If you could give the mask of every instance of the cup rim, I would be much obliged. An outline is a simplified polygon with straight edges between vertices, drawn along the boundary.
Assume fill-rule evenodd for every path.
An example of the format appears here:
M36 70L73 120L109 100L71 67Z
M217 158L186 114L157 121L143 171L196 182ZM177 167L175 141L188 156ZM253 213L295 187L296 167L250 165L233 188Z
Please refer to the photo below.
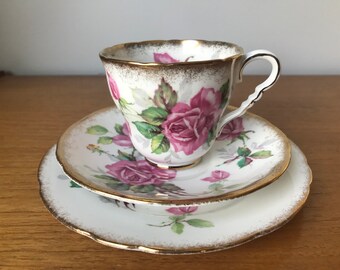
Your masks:
M238 45L234 43L221 41L212 41L200 39L170 39L168 40L149 40L133 42L122 43L107 47L103 49L99 52L99 56L102 62L116 63L125 64L136 66L154 67L163 66L188 66L204 64L221 63L237 58L244 54L243 48ZM184 42L190 42L195 41L202 44L213 45L219 45L233 47L235 48L240 52L228 57L212 59L187 62L164 63L152 62L137 61L118 59L108 53L129 46L144 45L151 44L149 45L166 44L180 44Z

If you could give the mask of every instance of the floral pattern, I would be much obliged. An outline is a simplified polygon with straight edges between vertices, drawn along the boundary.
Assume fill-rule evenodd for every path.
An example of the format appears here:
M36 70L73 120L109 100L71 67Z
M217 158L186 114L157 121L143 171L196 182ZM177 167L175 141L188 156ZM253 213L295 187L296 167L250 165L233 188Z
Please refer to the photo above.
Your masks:
M128 123L124 123L123 126L119 125L116 124L115 128L118 135L112 137L112 141L116 144L120 146L127 147L133 147L130 137L130 132L131 134Z
M221 133L217 139L218 140L230 140L232 141L236 139L241 136L245 136L244 129L242 118L238 117L239 118L236 118L231 121L224 126Z
M166 209L166 211L174 215L180 216L182 215L189 214L194 212L199 208L196 206L192 206L190 207L173 207Z
M203 178L202 180L204 181L211 182L211 183L218 182L222 180L226 180L230 175L231 174L227 172L222 170L216 170L211 172L211 176Z
M101 135L98 139L97 142L99 144L109 144L114 143L120 146L125 147L133 147L133 145L130 138L130 129L127 123L122 124L124 125L116 124L115 126L115 130L117 134L117 135L113 136L109 136L106 135L111 135L108 129L102 126L98 125L92 126L88 128L86 132L89 134L94 135ZM106 136L101 136L105 134Z
M127 209L132 211L136 211L136 205L134 203L130 203L122 201L115 199L113 199L106 197L98 195L99 199L104 203L110 203L114 205L119 208L122 207L126 208Z
M202 87L196 95L192 97L188 103L182 102L178 100L178 94L168 82L163 78L154 93L154 97L149 97L153 104L140 112L133 111L133 103L130 103L121 97L119 88L116 82L107 71L106 75L109 83L109 87L113 98L124 115L128 114L140 117L141 121L131 121L142 136L150 141L151 152L155 154L160 154L168 152L171 148L174 152L182 152L186 155L190 155L206 143L209 145L214 138L216 133L216 128L219 117L227 102L229 87L229 80L218 89ZM168 63L179 62L167 53L154 53L154 58L156 62ZM127 145L130 141L123 137L126 133L123 129L120 135L113 138L123 146Z
M248 147L246 142L249 138L247 134L250 133L254 133L254 131L249 130L245 132L243 125L243 118L236 118L224 126L223 130L217 140L230 140L229 144L231 144L237 140L241 140L243 142L243 146L238 147L237 151L231 159L228 159L219 165L230 163L234 161L238 160L237 165L242 168L250 164L257 159L264 159L268 158L272 156L272 154L270 150L261 149L260 151L253 151Z
M225 85L219 90L212 88L208 88L202 87L198 93L190 100L189 104L182 102L178 102L178 96L176 91L163 78L152 99L154 105L144 110L139 114L143 120L133 122L139 132L147 139L151 139L151 149L154 154L161 154L167 152L172 147L175 152L183 152L187 155L190 155L205 143L210 143L216 131L216 126L221 110L221 105L226 96Z
M154 55L154 61L157 63L173 63L180 62L179 60L175 59L172 57L167 53L156 53L152 54Z
M129 104L125 99L121 97L119 88L118 87L116 82L108 72L106 72L107 79L109 86L110 92L112 96L118 107L119 107L122 109L126 108Z
M150 226L162 228L165 227L170 227L172 232L176 233L177 234L182 234L184 231L185 225L187 225L198 228L205 228L214 227L213 223L207 220L195 218L190 218L190 216L199 208L196 206L193 206L189 207L172 207L165 210L170 213L171 214L173 214L167 218L170 220L162 222L160 225L147 224Z
M192 98L189 105L181 102L177 103L172 109L170 113L162 124L161 126L163 130L162 132L174 148L176 152L182 151L187 155L191 154L207 141L210 132L217 121L220 113L219 108L221 101L221 95L220 91L217 91L212 88L201 88L200 92Z
M217 167L224 165L237 161L237 166L241 169L251 164L254 160L270 158L272 155L271 151L263 149L261 147L255 147L255 151L251 150L247 145L247 141L249 138L247 134L249 133L253 133L255 132L250 130L246 131L244 130L243 119L240 117L231 121L224 126L220 136L216 139L222 141L229 141L228 145L232 144L238 140L242 140L243 146L238 147L236 151L233 156L226 160L221 164ZM230 173L226 171L219 170L212 171L210 176L200 179L204 181L212 183L208 187L211 192L218 194L222 194L226 190L240 186L237 183L230 185L231 184L225 185L228 180Z
M132 211L135 211L136 205L133 203L123 202L119 200L115 199L113 199L98 195L100 201L104 202L105 203L112 203L118 207L122 207L120 206L122 205L126 208ZM56 177L61 180L68 180L69 182L69 187L73 189L76 188L76 189L81 188L79 189L83 188L75 182L71 180L68 179L70 178L63 174L61 174Z
M117 100L119 100L120 99L120 95L118 87L115 81L110 75L107 71L106 73L108 79L109 85L109 87L110 91L113 98Z
M267 171L272 161L266 162L260 160L273 158L273 162L280 162L276 155L281 146L280 139L274 132L263 128L261 123L257 124L253 118L246 116L236 119L226 125L223 131L224 140L219 139L212 151L212 160L205 169L199 165L191 170L186 175L179 170L167 169L161 169L150 164L134 147L130 139L130 125L134 126L133 122L126 123L117 109L109 110L94 119L89 118L84 125L78 127L77 140L73 139L70 146L72 150L78 146L79 139L82 146L87 148L89 155L84 156L84 161L78 161L79 158L73 159L73 162L78 162L84 176L95 185L97 189L115 195L120 194L137 199L141 198L167 200L178 200L203 199L216 195L227 194L251 185L264 177L262 172L263 168ZM197 105L209 108L217 105L211 103L201 104L207 100L207 96L216 96L216 90L204 88L185 105L191 108ZM173 104L170 97L166 103L162 103L165 109ZM215 118L214 114L209 111L202 110L208 117ZM239 171L243 175L250 175L254 181L239 175ZM178 101L171 109L175 108L177 104L182 105ZM266 177L270 171L264 173ZM144 147L150 147L146 143Z
M107 186L120 191L129 191L135 193L141 193L154 194L158 193L176 195L185 195L185 192L177 186L169 182L176 177L176 171L161 169L151 165L145 159L138 159L140 155L133 146L129 136L130 132L128 126L125 122L123 125L117 124L115 126L115 131L117 135L112 136L107 128L99 125L95 125L87 128L86 132L87 134L99 136L96 143L104 145L113 143L123 147L132 149L128 151L118 150L118 155L114 155L102 149L99 145L91 144L87 145L87 149L95 153L107 155L116 162L114 162L105 166L105 171L90 169L95 173L93 176L98 179L105 181Z
M164 170L150 165L147 161L143 160L130 161L128 160L122 160L115 163L108 165L106 165L107 173L118 179L123 183L130 185L138 186L147 185L160 185L169 180L175 178L177 172L173 170Z
M155 53L153 54L154 58L154 61L157 63L163 63L167 64L170 63L176 63L181 61L179 60L178 60L169 55L169 54L165 52L166 53ZM188 62L190 58L193 58L193 56L188 56L184 61L184 62Z

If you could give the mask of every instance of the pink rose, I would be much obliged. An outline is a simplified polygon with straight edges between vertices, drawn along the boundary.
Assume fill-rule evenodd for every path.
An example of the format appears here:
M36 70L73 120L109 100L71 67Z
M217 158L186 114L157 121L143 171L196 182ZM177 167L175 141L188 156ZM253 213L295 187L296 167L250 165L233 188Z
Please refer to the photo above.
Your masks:
M217 182L221 180L225 180L224 179L229 177L230 175L231 174L225 171L220 170L216 170L212 172L211 171L211 175L212 176L201 179L204 181L213 182Z
M130 138L130 132L129 127L127 123L124 123L123 126L122 130L122 134L117 135L112 138L113 142L118 145L120 146L127 147L132 147L133 145Z
M110 165L106 165L107 173L113 176L122 182L131 185L159 185L163 183L168 180L172 179L176 177L176 170L170 170L160 169L151 165L145 160L141 160L133 161L123 160L117 162Z
M167 53L155 53L153 54L154 56L154 61L157 63L175 63L180 61L173 58Z
M220 113L219 108L221 101L221 95L220 91L217 91L212 88L201 88L200 92L193 97L190 102L190 106L184 103L177 103L172 109L166 120L162 123L163 133L177 152L182 151L187 155L191 154L202 145L204 144L208 137L210 129L214 126L218 119L219 113Z
M109 85L109 86L111 94L114 99L118 100L120 99L120 95L118 87L115 81L110 75L107 71L106 74L108 79Z
M128 136L131 136L131 130L129 125L126 121L123 125L123 133Z
M193 108L199 108L201 109L203 114L207 116L212 116L214 121L216 120L219 114L218 110L221 103L221 92L212 88L201 88L200 92L195 95L191 100L189 105Z
M243 120L241 117L237 117L239 118L236 118L231 121L224 126L222 131L217 140L232 140L236 138L244 131Z
M123 135L117 135L112 138L112 139L114 143L120 146L125 147L131 147L133 146L129 136Z
M196 206L192 206L190 207L173 207L166 209L166 211L174 215L180 216L181 215L189 214L194 212L199 208Z

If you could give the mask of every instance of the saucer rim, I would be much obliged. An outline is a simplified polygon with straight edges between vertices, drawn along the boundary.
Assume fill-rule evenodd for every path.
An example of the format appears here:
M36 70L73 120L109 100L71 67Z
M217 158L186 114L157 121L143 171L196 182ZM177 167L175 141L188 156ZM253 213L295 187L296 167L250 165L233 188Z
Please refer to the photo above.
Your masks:
M101 186L94 185L87 178L72 170L72 166L67 166L67 163L64 159L62 144L65 137L77 126L82 122L96 115L112 110L117 110L117 106L111 106L95 111L75 122L65 130L57 141L55 154L57 159L65 174L73 181L82 187L101 196L114 199L125 201L130 203L159 205L164 206L169 205L176 206L180 205L191 206L197 206L201 204L208 203L219 202L244 196L262 188L276 181L287 169L290 163L291 157L291 143L283 131L264 118L253 113L247 112L244 114L263 122L277 133L283 144L283 158L278 164L274 166L266 176L259 179L242 188L226 193L206 197L186 199L172 199L150 198L141 197L130 194L123 194L114 190ZM237 108L231 105L227 106L228 110L234 110Z
M57 211L54 210L45 197L43 189L44 184L40 178L42 168L47 159L48 154L53 150L54 145L48 150L40 161L37 178L39 185L39 193L42 201L47 210L51 213L53 217L70 230L87 237L100 244L111 247L124 250L145 252L145 253L165 255L180 255L201 254L224 250L238 246L246 243L271 233L281 228L294 218L299 211L303 208L309 196L311 188L310 187L313 181L313 174L306 157L302 150L293 142L289 141L300 153L302 157L307 170L307 175L308 179L306 187L303 191L301 197L297 202L294 208L291 210L286 219L272 226L269 225L261 230L246 235L237 241L224 245L219 245L208 247L200 246L193 248L166 248L158 246L135 245L106 240L94 233L85 230L78 227L57 214Z

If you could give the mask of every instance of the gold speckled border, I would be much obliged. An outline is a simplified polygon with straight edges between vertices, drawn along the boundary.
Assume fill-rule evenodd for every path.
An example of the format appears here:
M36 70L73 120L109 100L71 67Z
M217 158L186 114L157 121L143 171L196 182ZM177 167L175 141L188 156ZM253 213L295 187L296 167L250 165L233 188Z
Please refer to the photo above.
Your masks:
M106 48L99 52L99 56L102 62L107 63L111 63L122 64L130 66L137 66L141 68L153 68L171 66L185 67L199 65L209 65L214 64L223 63L227 61L233 60L239 57L244 54L243 50L239 45L229 42L215 41L201 40L197 39L189 40L178 40L174 39L172 40L149 40L145 41L124 43L115 45L111 47ZM184 42L189 42L194 41L202 45L216 45L230 47L234 48L239 52L229 57L221 59L217 59L198 61L185 62L167 63L145 62L133 61L118 59L113 56L114 52L120 49L136 46L137 47L152 45L154 46L171 45L180 45Z
M45 206L54 217L60 222L71 230L90 238L95 241L101 244L119 249L134 251L139 251L152 254L171 255L179 255L200 254L223 250L235 247L246 243L273 232L277 230L289 222L300 211L307 200L310 190L310 185L313 179L312 172L302 151L296 146L303 156L308 169L309 181L303 193L304 196L299 200L296 206L292 209L288 218L278 223L259 230L253 233L247 235L236 241L226 245L204 246L200 246L192 248L167 248L156 246L146 246L129 244L110 241L106 240L95 234L79 228L66 219L59 216L50 205L43 191L43 184L40 178L41 173L41 169L45 161L46 156L48 153L44 156L40 163L38 173L38 180L40 188L40 195Z
M69 127L60 138L57 144L56 156L64 171L74 182L85 188L102 196L110 197L111 198L139 204L146 204L150 203L164 205L197 205L203 203L214 202L241 197L257 190L277 180L285 171L287 169L290 162L291 154L291 146L287 137L282 131L268 121L261 117L248 112L244 113L258 120L263 122L277 132L278 136L284 144L282 149L285 149L283 160L275 166L272 169L265 177L249 185L238 190L219 195L194 199L177 199L147 198L136 196L129 194L123 194L104 186L97 186L77 172L73 170L71 165L66 161L64 152L66 147L65 140L71 131L82 122L98 114L112 110L116 107L112 106L107 108L102 109L91 114L78 121ZM228 110L234 110L236 107L228 106Z

